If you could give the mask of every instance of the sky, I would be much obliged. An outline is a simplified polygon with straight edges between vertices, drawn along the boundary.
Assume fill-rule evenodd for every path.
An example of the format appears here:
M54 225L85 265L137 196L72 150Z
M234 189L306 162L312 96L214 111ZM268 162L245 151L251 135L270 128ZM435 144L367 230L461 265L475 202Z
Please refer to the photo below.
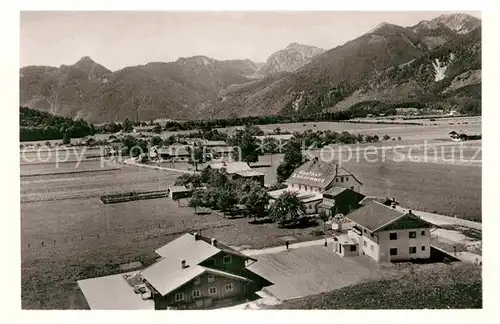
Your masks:
M237 59L250 59L255 62L265 62L269 55L293 42L329 49L338 46L367 32L383 21L403 26L412 26L423 20L429 20L447 12L428 11L384 12L349 12L345 11L301 12L142 12L37 11L22 11L20 15L20 66L43 65L55 66L75 64L82 56L89 56L95 61L113 71L129 66L140 65L155 61L167 62L174 61L181 57L204 55L218 60ZM463 12L479 18L481 12Z

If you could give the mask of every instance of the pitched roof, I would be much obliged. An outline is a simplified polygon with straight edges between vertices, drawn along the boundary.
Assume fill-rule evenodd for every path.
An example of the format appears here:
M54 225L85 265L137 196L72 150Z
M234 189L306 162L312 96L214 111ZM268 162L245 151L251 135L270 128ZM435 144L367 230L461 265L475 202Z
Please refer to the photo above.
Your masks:
M252 170L246 170L244 171L239 171L235 173L238 175L244 177L248 177L261 176L265 174L263 173L258 171Z
M369 200L363 206L345 216L347 218L371 231L374 231L406 214L386 206L378 202L373 200Z
M216 169L225 169L227 173L232 174L243 171L251 171L251 169L249 165L245 162L216 162L209 164L211 168Z
M344 168L335 163L322 161L317 158L315 158L303 164L293 172L291 176L286 180L289 183L301 184L316 187L325 188L329 186L335 178L337 176L353 176L353 178L361 184L361 182L355 178L353 174Z
M190 155L190 154L186 146L170 146L168 147L162 147L158 149L157 150L158 154L168 154L172 156L181 156Z
M211 245L211 238L204 237L200 235L199 239L195 239L195 235L188 233L183 235L171 242L154 251L162 257L162 259L149 267L145 268L141 273L142 277L146 279L149 283L163 295L167 294L205 272L234 277L235 275L200 266L200 263L222 251L226 253L239 256L246 259L256 260L223 244L218 242L217 246ZM182 261L186 261L187 268L181 268ZM246 278L241 277L235 279L246 280Z
M331 188L324 192L324 196L325 195L329 196L334 197L338 195L346 190L350 190L349 189L342 187L335 186Z
M154 251L162 257L167 258L175 263L175 267L179 266L181 261L184 260L190 265L198 264L214 255L220 251L219 249L203 240L196 240L194 234L187 233Z
M181 261L175 264L168 259L164 259L145 269L141 273L142 277L148 281L161 295L165 295L181 286L205 272L205 268L198 265L189 265L187 268L181 269ZM175 269L171 267L175 265Z
M177 265L178 269L171 273L170 265L165 258L164 260L158 262L142 271L141 276L145 279L163 296L164 296L199 276L205 273L209 273L234 279L249 282L250 280L244 277L240 276L220 270L205 267L198 265L191 265L185 268L181 268L180 264Z

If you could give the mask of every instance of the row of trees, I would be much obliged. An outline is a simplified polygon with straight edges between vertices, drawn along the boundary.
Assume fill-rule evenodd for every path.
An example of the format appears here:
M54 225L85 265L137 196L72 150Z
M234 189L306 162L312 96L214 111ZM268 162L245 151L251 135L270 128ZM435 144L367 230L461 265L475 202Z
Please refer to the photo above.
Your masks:
M241 205L245 206L245 216L255 219L266 217L284 227L292 227L298 225L306 214L306 209L302 201L297 197L296 193L290 192L284 192L272 205L268 210L270 198L266 189L256 182L251 180L232 180L224 171L216 170L207 167L201 173L195 174L185 174L179 177L176 181L175 185L183 185L194 189L192 197L190 198L189 205L194 208L196 213L198 207L204 207L225 212L231 212L236 205Z

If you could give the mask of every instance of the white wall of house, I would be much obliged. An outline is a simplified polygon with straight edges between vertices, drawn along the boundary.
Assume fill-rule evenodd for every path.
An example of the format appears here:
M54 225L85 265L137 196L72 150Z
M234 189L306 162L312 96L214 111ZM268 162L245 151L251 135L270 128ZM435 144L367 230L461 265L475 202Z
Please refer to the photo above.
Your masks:
M332 182L332 186L337 186L346 188L351 189L351 187L353 187L353 191L360 192L360 186L359 182L355 180L353 176L347 176L343 175L345 176L336 176Z
M380 248L378 243L377 245L377 237L375 233L373 238L371 236L369 232L365 233L363 233L361 245L360 243L360 251L361 251L360 255L364 254L369 256L375 260L380 262Z
M430 232L429 228L422 228L420 229L409 229L386 231L382 231L378 233L379 237L380 252L380 261L400 260L421 259L430 258ZM391 247L397 249L397 255L390 255L390 251ZM397 239L393 240L390 239L390 233L397 233ZM410 238L410 232L416 232L416 238ZM415 253L410 253L410 247L415 247Z

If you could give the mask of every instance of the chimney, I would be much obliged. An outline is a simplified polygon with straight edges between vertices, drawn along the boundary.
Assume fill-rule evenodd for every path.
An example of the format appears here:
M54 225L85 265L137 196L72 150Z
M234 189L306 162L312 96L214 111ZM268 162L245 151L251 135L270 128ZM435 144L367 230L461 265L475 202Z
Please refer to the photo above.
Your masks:
M394 202L396 202L394 197L393 199L392 197L392 202L396 203Z
M394 210L396 208L396 204L394 203L392 203L391 206Z
M410 208L408 211L408 214L412 215L412 210Z
M199 240L200 239L200 235L196 232L193 233L195 240Z
M211 238L211 245L215 247L217 247L217 240L215 238Z
M187 261L183 260L181 262L181 269L183 269L187 268L186 262Z

